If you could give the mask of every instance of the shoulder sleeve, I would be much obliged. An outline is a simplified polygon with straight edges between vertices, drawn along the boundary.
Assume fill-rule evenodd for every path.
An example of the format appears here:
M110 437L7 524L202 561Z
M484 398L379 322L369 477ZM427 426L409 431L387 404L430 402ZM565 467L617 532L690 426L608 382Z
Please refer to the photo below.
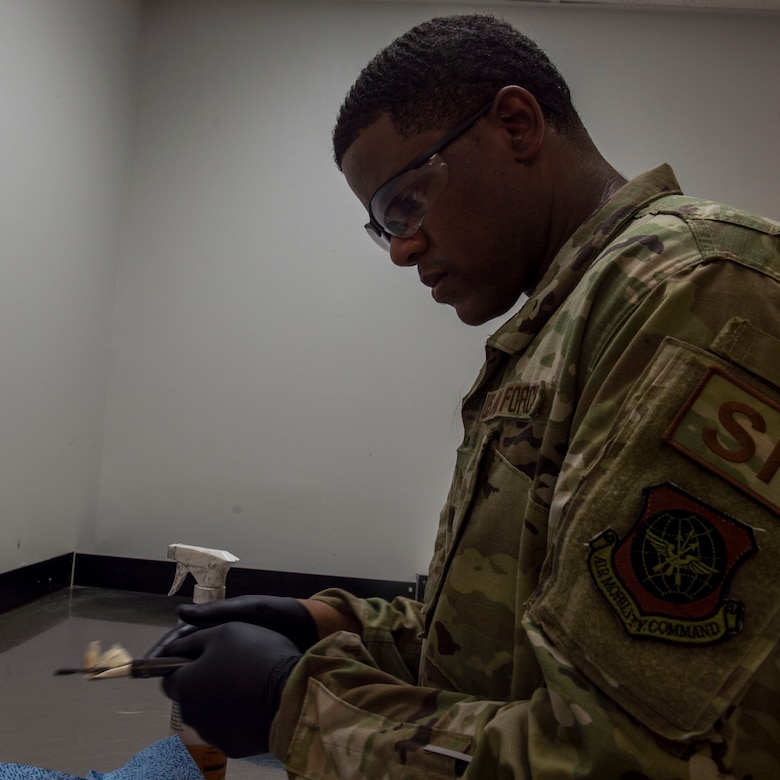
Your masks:
M775 278L747 265L724 259L710 261L658 283L607 340L591 364L573 436L556 495L556 522L561 530L549 562L549 574L526 617L585 678L672 752L719 743L724 765L738 776L772 776L780 767L780 718L770 702L780 696L780 437L780 289ZM753 722L758 740L746 738Z

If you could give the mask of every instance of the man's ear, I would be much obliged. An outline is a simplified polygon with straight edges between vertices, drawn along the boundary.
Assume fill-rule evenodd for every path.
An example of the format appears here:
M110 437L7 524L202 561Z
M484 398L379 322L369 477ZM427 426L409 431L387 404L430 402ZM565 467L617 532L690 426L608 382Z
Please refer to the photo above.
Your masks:
M543 144L546 124L539 105L532 93L520 86L510 85L502 88L496 95L490 114L491 118L501 132L503 142L507 144L516 160L523 162L529 161L537 155Z

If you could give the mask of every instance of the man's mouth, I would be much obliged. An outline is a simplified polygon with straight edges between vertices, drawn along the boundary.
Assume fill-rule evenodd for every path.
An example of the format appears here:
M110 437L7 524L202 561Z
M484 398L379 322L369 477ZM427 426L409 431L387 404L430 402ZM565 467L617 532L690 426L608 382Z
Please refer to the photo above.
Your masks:
M421 280L424 285L430 287L432 296L439 303L442 293L442 284L446 277L445 273L434 272L422 275Z
M444 278L445 274L438 272L434 272L421 275L421 282L426 286L430 287L431 289L435 289L440 280Z

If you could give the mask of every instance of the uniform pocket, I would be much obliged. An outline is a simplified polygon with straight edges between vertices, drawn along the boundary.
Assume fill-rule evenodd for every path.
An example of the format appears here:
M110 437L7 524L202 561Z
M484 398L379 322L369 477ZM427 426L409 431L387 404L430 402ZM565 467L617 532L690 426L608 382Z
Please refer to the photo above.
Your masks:
M476 453L467 469L467 489L463 493L437 591L427 609L427 631L422 683L470 693L484 698L506 700L512 695L517 662L519 626L524 602L538 582L538 571L544 559L547 539L546 512L535 505L529 497L532 486L531 479L512 465L495 447L499 437L494 432Z

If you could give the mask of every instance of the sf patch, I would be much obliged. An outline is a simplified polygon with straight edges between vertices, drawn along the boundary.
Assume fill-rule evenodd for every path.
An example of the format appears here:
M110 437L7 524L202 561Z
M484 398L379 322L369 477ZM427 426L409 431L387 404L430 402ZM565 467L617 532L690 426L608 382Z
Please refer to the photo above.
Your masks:
M740 601L726 598L729 581L736 568L757 550L752 528L706 504L672 484L664 483L643 489L643 502L638 519L629 533L622 540L610 527L590 541L589 570L594 582L630 636L687 644L711 644L741 631L744 606Z
M684 406L663 435L663 439L677 450L774 511L780 514L780 405L757 390L749 386L726 371L713 366L709 368Z

